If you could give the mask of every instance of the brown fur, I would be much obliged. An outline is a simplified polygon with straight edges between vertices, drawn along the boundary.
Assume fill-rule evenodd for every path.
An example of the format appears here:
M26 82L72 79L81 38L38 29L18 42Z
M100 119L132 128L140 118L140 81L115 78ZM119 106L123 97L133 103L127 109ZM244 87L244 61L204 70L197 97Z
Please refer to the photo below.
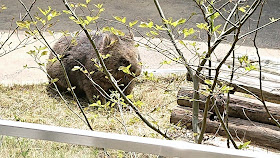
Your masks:
M104 97L100 95L99 91L95 88L90 80L86 77L84 73L78 70L76 71L72 71L73 66L81 66L81 64L86 68L88 72L94 72L91 76L94 82L101 86L109 95L110 91L114 89L112 85L107 78L105 78L106 75L102 72L98 70L94 62L90 59L97 59L97 56L90 42L87 38L83 32L76 38L77 44L71 44L72 37L63 37L54 45L53 50L60 55L62 55L62 61L65 67L67 73L69 77L71 84L76 87L75 90L76 93L84 93L90 102L93 102L93 96L100 96L103 103L105 101ZM122 88L126 87L124 94L130 94L135 84L133 80L134 77L119 70L119 66L127 66L131 64L130 72L134 72L135 76L139 76L141 72L141 67L139 64L140 60L137 48L134 45L133 36L117 36L113 34L101 33L93 31L91 35L99 51L103 55L109 54L112 55L104 60L105 64L110 72L117 81ZM59 79L56 83L59 89L64 91L68 88L60 63L57 61L53 63L48 61L47 67L47 71L51 78L57 78ZM53 59L54 55L50 53L49 59Z

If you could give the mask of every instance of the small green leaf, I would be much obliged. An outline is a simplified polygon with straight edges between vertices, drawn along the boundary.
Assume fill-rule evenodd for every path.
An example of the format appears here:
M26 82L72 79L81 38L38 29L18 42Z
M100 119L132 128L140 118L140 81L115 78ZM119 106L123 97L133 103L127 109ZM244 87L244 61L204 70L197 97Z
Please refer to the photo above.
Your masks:
M126 23L126 17L120 18L122 17L116 16L113 17L118 21L122 23Z
M245 149L250 148L248 146L251 142L252 141L248 141L243 144L240 144L238 147L238 149Z
M129 95L126 96L126 97L131 100L132 98L133 100L133 95L131 94Z
M99 4L95 5L96 8L101 9L103 6L103 4Z
M209 85L212 85L213 84L212 81L211 81L208 79L207 79L203 81L205 82L205 83Z
M246 11L246 7L240 7L238 8L241 12L245 13Z
M54 83L58 81L60 79L56 78L53 78L55 79L51 79L51 83Z
M132 22L129 22L129 26L132 27L138 23L138 20L136 20Z
M196 26L200 29L204 30L208 30L208 26L207 23L198 23Z
M179 43L186 47L186 44L183 42L185 41L179 40Z
M57 58L55 56L54 58L47 60L50 61L52 63L56 62L57 60Z
M155 26L157 27L154 29L159 30L168 30L165 28L163 28L163 25L160 26L156 24Z
M144 28L152 28L153 26L153 22L151 20L149 23L141 22L141 25L140 23L139 27Z
M41 54L41 56L47 55L48 51L43 51Z
M82 68L79 66L75 66L70 70L73 71L80 70Z
M131 74L130 75L132 74L129 69L130 69L131 65L132 64L128 65L127 67L123 66L120 66L118 70L120 70L127 74Z
M1 5L1 9L4 10L8 9L7 8L5 5Z
M111 57L111 54L105 54L107 55L102 55L100 56L104 59L108 59L107 58ZM110 46L112 42L116 42L114 41L113 40L110 44Z
M218 25L213 28L213 32L217 31L221 26L222 25Z
M182 18L174 22L171 22L170 25L173 25L171 26L175 27L182 24L186 22L186 21L187 20Z
M195 30L192 28L189 29L185 28L184 28L182 32L183 32L184 36L184 38L185 38L195 33Z
M165 60L159 63L162 65L170 65L171 64L171 60L169 61Z
M61 10L66 14L71 14L71 11L67 10Z
M39 10L42 14L46 16L47 13L39 7L38 8Z
M89 4L91 1L92 0L86 0L86 4Z
M280 19L274 19L276 18L272 17L268 19L272 22L274 22Z
M221 15L217 12L215 13L211 16L211 19L212 21Z

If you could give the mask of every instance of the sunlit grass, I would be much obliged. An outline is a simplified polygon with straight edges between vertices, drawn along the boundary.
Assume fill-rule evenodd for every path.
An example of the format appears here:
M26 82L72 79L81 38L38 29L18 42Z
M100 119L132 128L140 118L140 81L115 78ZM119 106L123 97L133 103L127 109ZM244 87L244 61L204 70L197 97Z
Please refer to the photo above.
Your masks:
M43 124L83 129L89 129L84 122L79 119L66 105L64 101L57 95L49 95L46 84L39 85L17 85L10 87L0 86L0 115L1 119ZM171 111L177 104L176 101L178 89L181 84L188 84L184 80L184 76L172 75L166 77L161 77L154 80L147 80L143 78L139 78L133 94L133 101L141 101L143 104L139 108L143 115L162 130L167 131L170 136L175 137L183 135L186 131L173 126L169 122ZM2 157L106 157L105 151L91 147L82 146L31 139L2 136L0 151ZM125 108L120 112L118 108L110 108L106 107L98 108L88 107L84 110L94 130L97 131L110 132L145 137L162 138L161 136L150 129L140 120L132 110ZM127 157L132 153L127 153L122 151L112 150L106 152L112 157ZM66 96L70 108L76 113L82 117L81 113L74 102L71 101L71 97ZM144 154L137 154L141 158ZM151 157L146 154L145 157ZM84 105L88 103L83 102Z

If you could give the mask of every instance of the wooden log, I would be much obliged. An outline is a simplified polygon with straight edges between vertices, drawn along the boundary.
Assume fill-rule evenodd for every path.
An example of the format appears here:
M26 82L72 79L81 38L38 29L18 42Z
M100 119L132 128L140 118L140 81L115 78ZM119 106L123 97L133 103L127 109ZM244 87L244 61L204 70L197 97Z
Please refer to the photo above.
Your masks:
M274 148L280 150L280 130L278 127L266 124L250 121L238 118L229 117L229 130L233 137L243 139L243 137L245 141L249 141L249 140L254 144ZM171 115L170 122L174 124L179 124L191 128L192 113L189 108L185 107L179 107L179 106L174 109L173 110ZM226 136L225 135L224 129L220 128L220 123L217 121L211 121L211 120L207 118L207 125L206 132L209 133L215 133L219 128L218 134L222 136ZM200 115L199 119L201 122L202 118L201 115Z
M248 92L250 92L258 96L260 96L260 90L256 83L260 82L255 78L242 77L242 78L237 81L234 81L231 85L228 81L221 79L218 80L218 85L222 85L222 83L230 86L234 88L232 91L232 93L237 92L245 93L247 94L251 94ZM274 86L274 88L271 88L263 87L263 91L264 100L267 101L274 103L280 104L280 91L278 90L280 85L278 80L276 86L275 83L277 82L263 81L263 84L267 85ZM204 79L205 81L206 77L202 75L200 75L199 80L200 83L205 84ZM190 77L188 75L187 80L192 81ZM255 83L254 85L251 83Z
M242 118L244 119L248 119L248 118L253 121L275 125L271 119L270 119L268 114L267 114L263 105L260 101L253 99L248 98L234 95L230 95L229 111L228 115L232 117ZM181 88L178 93L178 97L177 101L178 105L192 107L192 101L186 98L192 98L193 92L193 91L188 89L185 87L181 87ZM279 120L280 122L280 105L272 103L267 102L266 104L270 112L274 117L274 118ZM221 113L224 111L224 107L226 103L226 97L224 96L220 96L222 97L216 98L216 103L218 106ZM199 108L204 110L205 102L207 97L201 94L200 97L200 106ZM211 106L208 108L212 108Z

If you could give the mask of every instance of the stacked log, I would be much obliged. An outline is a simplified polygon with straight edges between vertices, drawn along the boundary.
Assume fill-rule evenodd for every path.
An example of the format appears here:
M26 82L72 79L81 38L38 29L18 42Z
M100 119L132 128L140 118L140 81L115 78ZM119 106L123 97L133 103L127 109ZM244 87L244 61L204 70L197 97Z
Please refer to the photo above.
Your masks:
M274 148L280 150L280 128L276 126L269 117L265 110L263 105L260 101L253 99L238 96L234 95L230 95L228 117L229 115L229 130L233 136L249 140L254 143L260 145ZM183 87L178 91L178 97L177 102L179 105L177 108L173 109L172 114L170 120L171 123L178 124L187 128L191 128L192 114L192 101L193 91ZM212 120L208 117L214 112L211 105L208 110L210 114L209 113L207 120L207 125L206 132L211 133L215 133L218 131L219 135L225 136L224 129L220 128L220 124L218 120ZM267 102L266 104L269 110L275 119L280 120L280 106L277 104ZM216 96L215 103L218 107L220 112L224 112L225 107L226 103L226 96ZM205 107L206 96L201 94L199 101L199 107L201 110L201 114ZM202 120L202 116L200 114L199 119Z
M276 126L261 123L238 118L230 117L229 118L229 130L232 136L236 137L241 138L248 141L250 140L252 143L257 144L263 146L274 148L280 150L280 131L278 127ZM179 106L173 110L171 116L171 123L178 124L179 124L188 128L192 127L191 126L191 122L192 118L191 108ZM207 125L206 132L209 133L216 133L218 130L218 134L222 136L226 136L226 135L224 131L220 126L220 125L219 121L213 121L207 118ZM200 115L199 119L202 120L202 116Z
M270 119L263 105L260 101L253 99L248 98L234 95L230 95L230 99L229 103L230 103L228 116L245 119L249 119L253 121L274 125L273 121ZM186 88L187 87L182 87L179 91L178 93L178 97L177 101L178 105L190 107L192 107L192 102L191 100L186 98L192 98L193 92L193 91ZM274 117L275 119L280 120L280 107L278 104L272 103L267 102L266 104L270 112ZM219 97L215 99L221 113L224 111L224 107L226 103L226 96L219 96ZM200 104L199 108L203 110L205 105L206 96L205 96L201 94L200 97ZM212 108L211 105L208 110Z

